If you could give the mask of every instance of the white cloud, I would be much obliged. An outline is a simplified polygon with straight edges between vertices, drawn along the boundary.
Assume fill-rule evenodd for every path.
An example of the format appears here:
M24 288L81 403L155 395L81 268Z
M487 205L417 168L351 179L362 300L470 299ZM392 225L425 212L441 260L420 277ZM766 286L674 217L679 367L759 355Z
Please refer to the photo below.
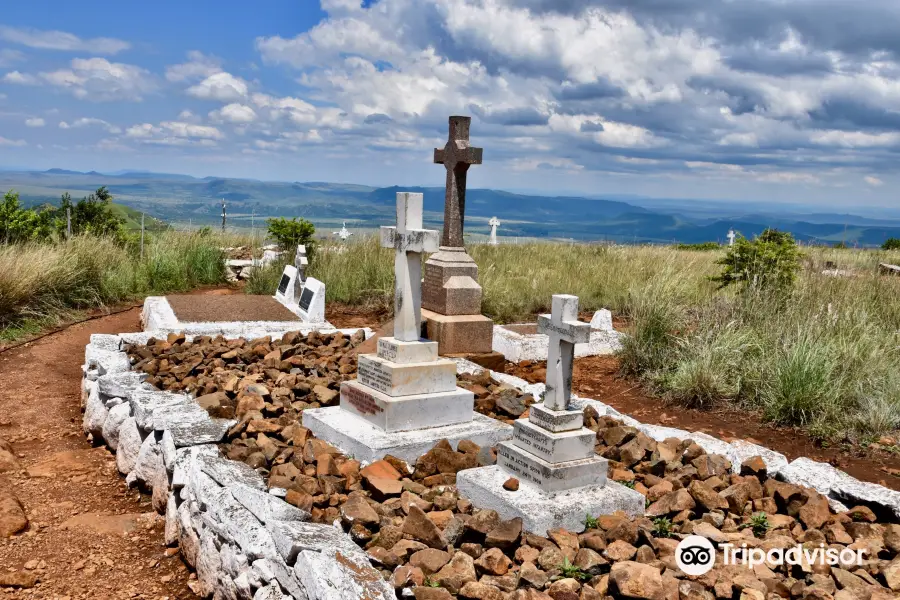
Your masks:
M16 71L12 71L4 74L3 81L6 83L22 85L37 85L40 83L38 79L32 75Z
M32 128L40 128L45 126L45 119L36 117L34 118L29 118L25 120L25 126Z
M211 75L199 83L187 89L187 94L197 98L225 102L230 102L240 100L244 98L248 95L248 87L245 81L226 72L220 72Z
M212 146L225 137L223 133L214 127L193 124L180 121L165 121L156 126L149 123L135 125L125 130L125 136L149 144L172 145L189 145Z
M27 142L23 140L13 140L0 136L0 146L6 146L19 147L26 146Z
M214 74L222 71L221 66L221 61L214 57L205 55L201 52L197 51L191 51L187 54L189 62L168 66L165 75L168 81L175 82L194 81L204 79Z
M209 113L210 118L215 121L222 121L237 124L248 124L254 122L257 118L256 112L249 106L237 103L232 103Z
M125 100L140 101L146 94L156 90L157 86L151 74L143 68L123 63L112 63L103 58L77 59L71 60L71 68L42 73L41 78L49 84L67 90L77 98L94 101L104 101Z
M878 177L872 176L864 176L864 182L873 187L879 187L884 184L883 180Z
M98 127L103 129L109 133L118 134L122 132L121 128L110 123L102 119L89 117L82 117L70 123L63 121L59 123L59 128L63 129L93 127Z
M74 52L83 52L91 54L113 55L130 48L132 44L118 39L101 37L89 39L82 39L73 34L61 31L41 30L30 28L18 28L6 26L0 26L0 40L38 49L58 50Z

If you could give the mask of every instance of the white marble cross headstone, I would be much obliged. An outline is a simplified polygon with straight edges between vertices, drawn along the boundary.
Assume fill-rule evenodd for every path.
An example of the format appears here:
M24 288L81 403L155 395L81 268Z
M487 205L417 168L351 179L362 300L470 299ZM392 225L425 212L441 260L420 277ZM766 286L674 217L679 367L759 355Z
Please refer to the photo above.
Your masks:
M558 411L567 410L570 401L575 343L587 343L590 339L591 324L578 321L578 297L571 295L553 295L552 300L552 315L539 315L538 322L538 332L550 336L546 374L546 389L544 399L544 406L549 409Z
M497 228L502 224L497 217L492 217L489 222L491 229L490 235L490 239L489 243L492 245L498 245L497 236Z
M729 246L733 246L736 236L734 230L729 230L727 237L729 241Z
M297 246L295 257L295 266L298 272L300 282L305 282L306 278L306 270L309 264L305 245L301 244Z
M421 331L421 287L422 273L421 252L435 252L439 249L440 235L438 231L423 229L423 194L415 193L397 192L397 227L381 227L381 246L395 249L395 295L394 338L400 341L410 342L419 340Z
M337 232L333 232L333 234L338 236L341 241L345 241L354 234L346 228L346 222L343 222L341 230Z

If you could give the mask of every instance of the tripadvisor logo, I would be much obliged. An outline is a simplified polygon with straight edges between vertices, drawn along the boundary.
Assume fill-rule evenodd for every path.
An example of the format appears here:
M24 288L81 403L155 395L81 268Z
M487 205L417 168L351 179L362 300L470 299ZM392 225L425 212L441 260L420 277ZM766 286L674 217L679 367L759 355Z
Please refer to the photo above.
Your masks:
M713 568L715 561L715 549L712 544L707 538L695 535L691 535L683 539L676 547L675 556L677 566L687 575L696 576L702 575L708 572Z
M833 566L860 566L864 564L866 550L846 548L840 549L828 547L821 543L817 548L800 545L788 548L773 548L767 551L760 548L747 547L745 543L740 547L727 543L722 545L724 565L736 565L741 564L751 569L762 564L777 565L812 565L819 564ZM676 547L675 556L677 566L687 575L696 576L706 574L714 567L716 559L716 550L711 541L702 536L690 535L682 540Z

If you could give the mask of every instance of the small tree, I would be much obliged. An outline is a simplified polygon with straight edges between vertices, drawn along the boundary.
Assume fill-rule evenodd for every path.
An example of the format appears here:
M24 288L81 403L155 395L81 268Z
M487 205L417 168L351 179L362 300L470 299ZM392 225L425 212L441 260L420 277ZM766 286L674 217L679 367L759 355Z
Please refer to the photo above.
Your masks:
M712 280L719 282L721 288L737 283L746 288L769 289L786 289L792 285L800 268L800 251L791 234L773 229L766 229L762 234L752 241L739 235L734 244L717 264L724 265L723 272Z
M20 202L18 193L10 189L4 196L0 205L0 243L17 243L31 241L42 241L51 235L52 229L51 223L52 215L46 211L38 212L23 207Z
M288 219L280 217L267 220L269 237L275 240L281 250L289 253L294 252L298 244L304 244L307 249L307 254L310 258L314 251L315 242L313 238L315 231L315 227L312 222L302 218L294 218Z
M892 237L886 240L882 245L882 250L900 250L900 239Z
M68 194L63 194L60 210L63 228L65 228L66 208L72 207L72 229L74 235L89 233L99 236L109 236L121 240L123 221L112 209L112 196L104 185L95 192L73 204Z

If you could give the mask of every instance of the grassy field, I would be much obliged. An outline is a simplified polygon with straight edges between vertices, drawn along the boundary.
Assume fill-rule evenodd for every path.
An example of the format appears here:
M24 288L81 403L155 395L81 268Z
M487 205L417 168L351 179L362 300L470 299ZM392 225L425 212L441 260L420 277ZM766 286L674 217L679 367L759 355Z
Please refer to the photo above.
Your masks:
M80 311L129 300L137 300L151 294L190 290L197 286L224 283L223 253L218 248L229 241L221 237L168 232L157 235L147 235L143 258L139 246L124 247L104 238L81 236L60 244L9 245L0 247L0 341L11 341L74 318Z
M483 312L499 322L533 322L537 313L548 311L553 293L578 294L583 312L605 307L628 319L628 338L620 357L623 373L638 380L657 393L685 406L710 407L727 403L760 413L771 422L800 426L825 440L866 440L900 428L900 278L878 275L878 262L900 262L900 253L804 248L803 267L791 292L780 296L720 289L709 279L722 269L716 263L724 250L703 252L656 246L542 244L470 245L484 291ZM83 237L55 246L0 246L0 339L10 340L68 319L80 310L224 281L221 247L251 244L248 238L169 231L150 236L142 259L136 247L120 247L106 240ZM364 237L343 246L322 245L317 251L308 274L326 282L329 301L390 311L393 285L393 251L381 248L374 237ZM249 293L270 294L276 289L282 266L258 270L246 286ZM841 278L821 275L829 262L852 274Z
M623 373L640 380L654 391L686 406L711 407L721 403L731 403L762 413L769 422L802 426L821 439L868 439L900 428L900 278L877 275L878 262L900 262L900 253L804 248L803 268L795 286L787 297L719 290L709 278L722 270L716 263L725 251L700 252L660 246L599 246L556 244L522 244L515 246L471 245L470 252L479 265L479 280L484 289L483 312L499 322L533 321L536 313L548 311L553 293L578 294L583 312L605 307L628 319L630 335L621 356ZM370 238L348 245L344 252L321 251L310 273L326 283L329 300L384 308L391 303L393 253ZM849 277L831 277L821 274L830 261L853 274ZM278 282L273 277L266 289Z

